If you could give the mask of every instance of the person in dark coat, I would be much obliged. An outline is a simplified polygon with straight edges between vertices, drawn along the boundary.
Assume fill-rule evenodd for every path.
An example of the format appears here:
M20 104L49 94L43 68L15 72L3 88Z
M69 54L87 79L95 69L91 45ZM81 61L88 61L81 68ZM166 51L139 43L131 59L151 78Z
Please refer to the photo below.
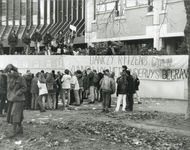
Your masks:
M57 86L56 97L56 109L58 109L58 107L59 95L62 96L61 90L62 88L61 81L62 75L59 73L58 73L55 80L58 87Z
M0 117L6 117L3 115L3 111L5 104L5 102L7 98L7 77L4 73L3 75L3 70L0 70Z
M27 31L22 40L25 45L24 51L26 55L28 55L30 51L30 44L31 42L30 35L29 31Z
M33 110L37 110L38 109L38 105L37 98L39 94L39 89L37 84L38 80L38 75L41 73L38 72L32 80L31 85L31 90L30 91L32 95L31 108Z
M128 83L128 87L127 94L129 105L129 110L132 111L133 111L133 102L134 104L133 96L134 92L135 94L135 89L134 80L132 76L131 75L129 70L126 70L127 75L128 75L127 79Z
M14 29L8 38L8 44L10 45L9 50L9 55L14 55L15 53L15 48L18 43L18 37L15 32Z
M122 99L123 101L123 106L122 111L125 111L126 105L126 99L128 87L128 83L129 82L125 81L125 73L123 72L119 73L121 74L121 76L117 78L117 92L116 94L118 98L117 99L117 105L115 111L116 112L118 112L120 107L120 103Z
M89 86L89 81L87 76L87 72L85 69L83 72L83 90L84 88L83 95L83 99L88 99L88 94L89 90L88 92Z
M39 54L40 52L40 43L42 39L42 35L40 33L38 29L37 28L34 34L33 33L31 40L34 41L35 44L36 54Z
M27 86L25 80L22 76L19 75L18 70L16 67L11 64L8 64L4 70L4 72L8 74L7 79L7 92L8 106L7 117L7 121L8 123L12 123L13 127L13 132L9 137L9 138L13 138L14 137L18 134L23 134L23 130L22 123L24 117L23 114L23 107L24 95L27 89ZM17 130L17 125L19 128L19 130Z
M56 97L57 85L52 73L50 73L47 75L46 82L46 83L48 91L48 108L51 110L55 110L56 108Z
M87 75L89 82L88 80L89 84L90 97L90 101L89 104L94 104L95 102L94 86L94 74L92 70L90 69L92 68L88 68L87 71Z
M27 70L25 75L23 76L26 82L27 87L27 91L25 93L25 109L31 109L31 98L32 96L30 91L31 89L32 78L33 79L31 72L29 71L31 70Z
M0 40L0 55L4 55L4 50L2 40Z
M50 33L49 30L48 30L45 35L44 34L43 40L45 47L45 49L47 49L51 48L51 42L53 39L53 38Z
M63 53L64 39L65 37L62 31L59 31L57 36L56 37L56 41L58 44L58 48L61 49L61 53L59 54L63 54L64 52Z
M100 84L98 84L99 98L100 97L98 100L100 102L104 101L103 100L102 95L102 91L100 87ZM104 76L102 72L100 72L98 73L99 79L98 83L99 83ZM109 107L110 109L110 105L111 105L110 103Z

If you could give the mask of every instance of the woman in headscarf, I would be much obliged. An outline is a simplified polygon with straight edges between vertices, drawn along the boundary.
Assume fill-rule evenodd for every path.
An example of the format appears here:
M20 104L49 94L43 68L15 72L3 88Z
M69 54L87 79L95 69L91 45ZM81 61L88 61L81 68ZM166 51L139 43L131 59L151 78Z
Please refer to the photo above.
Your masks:
M13 127L13 132L9 137L9 138L13 138L14 137L18 134L23 134L23 130L22 123L24 117L23 114L24 95L27 89L27 86L23 77L19 75L18 70L16 67L11 64L8 64L4 70L7 74L7 92L8 106L7 117L7 121L8 123L12 123ZM17 125L19 128L19 130L17 130Z

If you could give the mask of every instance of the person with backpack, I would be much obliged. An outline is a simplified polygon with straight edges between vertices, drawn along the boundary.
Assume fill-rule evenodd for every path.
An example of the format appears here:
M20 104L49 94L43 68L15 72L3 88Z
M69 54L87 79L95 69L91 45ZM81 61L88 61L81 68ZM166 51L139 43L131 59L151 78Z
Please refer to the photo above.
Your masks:
M115 82L113 78L112 78L114 75L115 74L113 71L111 75L112 77L110 77L110 74L108 69L107 68L104 72L104 76L102 80L100 82L101 87L102 91L103 99L103 108L102 112L110 113L109 112L108 108L109 106L109 102L111 98L111 95L115 93Z
M3 113L4 105L5 107L5 102L7 98L7 77L4 73L3 75L3 70L0 70L0 117L5 117Z
M120 74L121 76L117 78L117 92L116 94L118 98L117 99L117 105L115 109L115 112L118 112L120 107L120 103L122 99L123 100L123 104L122 111L125 111L126 105L126 99L128 86L128 82L125 80L125 76L124 72L121 72Z
M94 76L93 78L94 82L93 80L94 84L94 95L95 101L99 101L98 100L99 95L98 97L99 94L98 89L99 81L99 77L96 70L95 69L93 70Z

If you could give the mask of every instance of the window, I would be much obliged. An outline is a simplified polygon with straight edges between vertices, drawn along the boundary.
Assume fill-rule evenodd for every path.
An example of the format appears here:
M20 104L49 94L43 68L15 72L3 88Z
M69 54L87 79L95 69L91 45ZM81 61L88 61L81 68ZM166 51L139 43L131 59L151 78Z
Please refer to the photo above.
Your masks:
M20 4L16 2L15 3L15 25L19 25L20 21Z
M40 24L42 24L43 26L44 22L44 8L45 4L44 6L44 0L40 0Z
M106 6L106 10L108 11L112 11L114 9L115 5L115 3L111 2L113 3L107 3Z
M106 4L98 4L97 7L97 11L100 12L107 10L104 8L106 8Z
M126 1L124 0L118 0L120 1L116 1L115 5L116 15L117 16L123 16L125 12Z
M26 12L27 14L26 9L26 0L21 0L21 23L22 25L26 25Z
M2 11L2 15L1 19L2 21L2 25L6 26L6 22L7 18L6 20L7 12L7 4L6 0L2 0L2 9L1 7Z
M37 0L33 0L33 25L37 25L38 23L38 1Z
M148 5L148 4L150 0L126 0L126 7L131 7L144 5Z
M50 0L47 0L47 24L50 24Z
M136 0L127 0L126 7L131 7L136 6Z
M13 25L13 0L8 0L8 25Z

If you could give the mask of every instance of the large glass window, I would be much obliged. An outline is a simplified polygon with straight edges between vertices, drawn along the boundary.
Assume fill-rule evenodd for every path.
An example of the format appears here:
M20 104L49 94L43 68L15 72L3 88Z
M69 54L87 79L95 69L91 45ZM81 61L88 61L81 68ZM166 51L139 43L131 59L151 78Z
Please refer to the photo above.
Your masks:
M19 25L20 21L20 3L19 3L15 1L15 25Z
M44 0L40 0L40 24L42 24L43 26L44 22L44 8L45 4L44 6Z
M27 8L26 4L26 0L21 0L21 25L26 25L26 15L27 11L25 10L27 10L26 6Z
M37 25L38 23L38 0L33 0L33 25Z
M8 25L13 25L13 0L8 0Z
M50 9L50 1L52 0L47 0L47 24L50 24L50 14L51 16L50 12L51 14Z
M1 21L2 19L2 25L6 26L6 22L7 18L6 20L7 12L7 4L6 0L2 0L2 9L1 7L2 11L2 16Z

